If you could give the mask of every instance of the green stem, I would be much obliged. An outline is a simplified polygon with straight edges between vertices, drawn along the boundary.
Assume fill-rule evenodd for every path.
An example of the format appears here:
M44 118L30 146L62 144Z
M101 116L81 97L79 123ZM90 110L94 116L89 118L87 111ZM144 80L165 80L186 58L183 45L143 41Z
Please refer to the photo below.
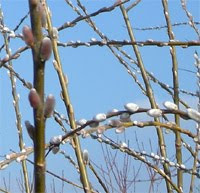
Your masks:
M43 38L41 20L40 14L38 13L37 4L36 5L31 3L31 0L29 0L30 15L31 19L31 23L34 39L34 44L32 48L33 59L34 65L34 87L37 91L40 97L41 101L41 105L36 109L34 109L34 118L35 128L34 149L34 178L35 176L34 182L34 186L35 190L34 191L38 193L44 193L45 191L45 122L43 110L44 102L44 75L45 63L41 61L40 56L40 48L41 42Z
M173 78L174 96L174 102L179 108L179 91L178 72L178 64L176 54L176 50L175 46L171 46L170 49L171 56L172 60L172 70ZM168 4L167 0L162 0L163 8L164 13L167 25L168 35L170 40L174 40L174 35L172 31L172 26L170 20L169 12L168 8ZM182 156L181 145L182 145L180 132L176 131L178 132L175 132L176 144L176 155L177 163L181 165L182 163ZM183 174L182 170L178 169L177 172L177 184L179 188L182 188L183 186ZM180 126L180 116L177 114L175 114L175 121L176 125Z

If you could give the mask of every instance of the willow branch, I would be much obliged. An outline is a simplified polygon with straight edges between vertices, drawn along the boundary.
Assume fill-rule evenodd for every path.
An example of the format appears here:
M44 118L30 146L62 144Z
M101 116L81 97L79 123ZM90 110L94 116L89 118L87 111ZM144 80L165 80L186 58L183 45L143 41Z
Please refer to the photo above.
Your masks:
M62 26L58 27L58 31L62 30L69 27L74 27L77 23L78 22L83 21L81 20L85 20L89 18L94 17L102 13L109 12L110 12L120 5L125 3L131 0L125 0L123 1L119 1L113 4L112 6L108 7L104 7L92 13L87 15L88 16L80 16L73 20L74 21L64 23ZM68 4L69 3L71 3L67 0L66 0Z
M149 82L148 76L146 72L146 70L143 63L141 55L137 46L135 45L133 45L133 49L135 53L137 59L138 65L140 69L142 76L143 80L145 84L147 96L151 105L152 108L157 108L157 106L153 93L151 86ZM162 128L158 126L156 127L157 133L159 146L160 148L161 154L163 157L167 157L166 151L166 147L162 130ZM128 15L124 7L121 4L120 8L124 18L129 36L131 40L131 41L135 41L135 39L129 19ZM167 175L168 175L170 179L171 177L170 171L167 164L163 164L164 170ZM171 186L168 180L166 180L166 184L168 192L172 193ZM156 120L154 121L159 122L159 119L157 118L154 119Z
M58 42L58 45L64 47L72 47L76 48L82 46L90 47L91 46L109 46L107 45L113 46L117 46L119 47L132 45L136 45L141 47L146 46L156 46L160 47L173 46L179 46L185 48L192 46L200 46L200 41L193 40L191 41L186 41L172 40L168 42L153 40L154 39L149 39L145 41L138 41L120 40L107 40L103 39L102 41L95 40L86 42L76 41L75 42L73 41L65 42L67 43Z
M44 103L44 78L45 62L41 60L40 51L41 44L43 37L42 29L41 18L38 8L37 8L39 1L35 1L29 0L29 4L31 23L34 40L34 44L32 47L32 51L34 67L34 87L39 95L41 101L41 105L36 109L34 109L34 122L35 126L34 149L34 183L35 183L34 187L35 187L34 191L37 192L45 192L45 122L43 109Z
M14 108L16 117L16 122L17 130L19 141L19 147L21 151L24 149L24 143L22 129L21 119L21 115L19 107L19 95L17 94L16 83L15 78L12 72L13 71L9 71L10 75L9 77L10 77L12 91L13 103ZM22 168L24 180L24 184L26 192L26 193L30 193L29 183L27 166L26 161L27 160L23 160L22 163ZM9 48L9 42L7 34L3 34L5 47L6 52L8 56L9 59L11 55L11 52ZM3 18L3 16L1 8L0 7L0 12L1 24L4 25ZM11 59L8 66L12 69L12 65L13 66Z
M179 90L178 71L178 63L176 54L176 50L175 46L171 46L170 48L170 52L172 60L172 64L173 82L174 92L173 99L174 97L174 102L179 108ZM170 41L173 41L175 38L172 28L170 18L168 7L168 3L166 0L162 0L163 8L163 10L165 17L167 25L168 36L169 36ZM176 140L176 158L178 163L181 164L182 164L182 159L181 140L181 136L179 132L175 132ZM178 170L177 173L178 173L177 178L177 183L178 187L182 188L183 186L183 174L181 170ZM178 126L180 125L180 118L178 114L175 114L175 121Z
M47 21L49 36L51 37L53 50L55 61L55 65L54 65L57 72L62 90L63 101L65 105L68 115L71 128L72 129L76 129L76 125L74 115L73 107L71 103L67 86L68 86L67 77L64 75L58 49L57 44L57 39L53 37L53 29L51 21L50 15L46 6L45 4L45 8L47 17ZM79 168L80 168L81 182L82 182L85 193L87 193L91 192L91 188L90 186L88 177L86 169L83 161L81 147L78 136L75 135L73 138L74 148L78 162Z

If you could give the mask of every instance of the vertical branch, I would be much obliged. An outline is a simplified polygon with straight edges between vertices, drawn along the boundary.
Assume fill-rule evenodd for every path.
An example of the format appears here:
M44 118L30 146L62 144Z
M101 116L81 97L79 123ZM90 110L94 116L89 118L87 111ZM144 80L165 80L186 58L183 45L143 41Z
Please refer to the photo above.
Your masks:
M173 81L174 97L174 102L179 108L179 91L178 72L178 64L176 54L176 50L175 46L171 46L170 48L170 52L172 60L172 65ZM170 41L175 39L173 32L172 31L172 26L170 20L169 12L168 9L168 5L167 0L162 0L163 7L164 9L164 13L167 25L168 34ZM176 131L175 133L176 139L176 157L178 164L182 164L182 156L181 145L182 145L181 141L181 137L180 132ZM182 188L183 184L183 174L182 170L178 169L177 172L178 173L177 178L177 184L179 188ZM175 121L176 125L180 126L180 116L177 114L175 114Z
M147 97L148 97L152 108L157 108L156 102L154 97L153 93L148 77L146 70L143 63L142 58L137 45L134 45L132 46L136 56L138 64L138 66L140 69L144 83L145 84ZM161 155L166 158L167 157L166 148L162 128L157 126L156 128L158 137L158 141L160 149ZM136 41L134 36L130 21L126 10L125 9L123 5L121 5L120 8L124 18L129 35L130 38L132 42L134 42ZM166 176L167 174L171 179L171 176L169 168L167 164L165 162L163 165ZM168 192L171 193L172 191L170 183L166 180L165 179ZM159 122L159 118L155 118L153 119L157 122Z
M199 58L197 53L194 54L194 55L196 62L195 60L195 65L197 69L197 87L198 89L197 88L198 98L198 110L200 113L200 76L199 78L198 74L200 74L200 58ZM197 142L195 145L194 158L193 163L192 172L196 172L197 170L198 159L199 151L199 146ZM192 174L191 173L190 189L189 193L193 193L194 191L195 180L196 176ZM200 141L200 123L197 123L196 129L197 131L198 141Z
M12 87L13 105L15 110L16 118L16 123L18 132L19 142L19 146L21 152L25 147L24 146L24 144L22 132L21 116L19 108L19 97L17 93L15 78L13 73L10 69L9 71L10 75L10 79ZM30 193L29 183L27 166L26 161L27 160L22 160L22 168L24 180L24 184L26 192L26 193ZM11 56L11 52L9 48L9 42L8 37L6 33L3 34L5 47L6 52L9 57ZM0 21L1 25L4 25L3 18L3 16L2 11L0 6L0 16L1 20ZM9 66L12 70L12 66L13 66L11 61L9 61Z
M58 49L57 44L57 38L54 29L53 29L50 16L47 6L45 4L45 6L47 21L48 30L50 38L51 38L53 51L55 60L54 63L55 68L58 74L59 79L62 90L62 95L68 115L71 129L76 129L76 125L74 115L73 107L70 100L69 93L67 88L68 84L68 81L66 75L64 75ZM74 135L73 139L74 147L80 171L80 175L81 181L83 185L84 191L87 193L91 192L91 188L90 186L86 168L84 163L83 161L81 147L80 142L78 136Z
M35 126L34 145L34 163L35 190L33 191L40 193L45 192L45 125L43 109L44 103L44 76L45 62L41 60L40 53L40 49L41 43L43 36L42 31L41 18L39 13L38 6L37 8L39 1L37 0L29 0L29 5L31 21L32 30L34 39L34 43L32 47L32 51L34 67L34 87L36 90L40 98L41 102L41 103L38 108L34 108L34 122Z

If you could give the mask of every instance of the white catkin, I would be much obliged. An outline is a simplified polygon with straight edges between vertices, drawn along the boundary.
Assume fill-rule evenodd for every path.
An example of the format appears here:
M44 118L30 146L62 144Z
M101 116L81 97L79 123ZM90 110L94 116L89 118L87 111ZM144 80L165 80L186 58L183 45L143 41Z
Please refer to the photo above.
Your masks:
M117 109L113 109L111 111L110 109L107 113L107 116L111 116L120 111Z
M62 141L62 135L58 135L60 136L55 136L50 139L50 144L55 145L57 145L61 143Z
M192 119L198 122L200 122L200 114L197 110L190 108L188 108L187 111L188 116Z
M163 104L166 109L173 110L178 110L178 109L177 105L169 101L165 101Z
M85 164L88 164L89 162L89 154L87 149L84 149L83 152L83 160Z
M124 108L128 111L132 113L136 112L139 108L139 106L137 104L133 103L128 103L124 105Z
M80 126L81 126L87 123L87 120L85 119L81 119L77 121L76 120L76 124Z
M106 120L106 114L102 113L100 113L95 116L93 118L94 121L101 122L105 120Z
M147 111L147 114L152 117L157 118L155 117L160 117L162 115L162 111L159 109L149 109L151 110Z

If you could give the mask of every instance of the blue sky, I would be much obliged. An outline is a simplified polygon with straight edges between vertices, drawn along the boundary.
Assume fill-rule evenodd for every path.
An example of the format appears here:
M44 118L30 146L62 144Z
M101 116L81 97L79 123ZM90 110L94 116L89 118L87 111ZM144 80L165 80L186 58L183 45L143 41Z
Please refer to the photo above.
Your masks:
M123 105L128 102L134 102L138 104L142 107L148 107L149 103L125 69L113 55L107 47L94 47L64 48L59 48L64 71L68 76L71 101L74 107L75 115L76 119L84 118L90 119L96 114L100 112L106 112L112 108L123 109ZM5 155L11 150L19 151L17 132L15 124L15 115L13 110L10 84L6 69L1 68L0 87L1 96L0 107L0 134L0 155ZM143 59L146 68L162 81L167 84L172 85L171 61L169 48L145 47L140 48ZM165 21L163 13L161 1L155 0L143 0L139 5L132 10L129 14L133 27L148 27L165 25ZM124 40L129 39L119 7L111 13L105 13L93 18L98 28L110 39ZM4 14L4 21L7 27L13 29L19 21L28 11L28 3L24 0L0 0ZM74 28L69 28L60 32L59 37L59 41L63 42L74 41L88 41L93 37L100 40L100 38L89 26L86 22L82 21L77 24ZM53 57L52 56L46 65L46 80L45 91L46 95L52 93L56 98L56 110L65 115L66 115L65 107L60 99L60 88L57 76L52 64ZM49 5L52 12L53 25L57 27L61 26L64 22L71 21L78 16L67 5L64 0L49 0ZM143 129L131 128L126 131L133 148L138 149L134 140L134 133L136 131L141 144L143 142L147 147L146 151L151 152L148 141L151 139L154 146L154 151L156 152L156 142L153 128L149 129ZM13 62L14 69L27 81L32 82L32 60L31 51L29 50L21 55L20 59ZM47 167L60 174L63 168L66 173L66 176L79 182L78 176L72 169L69 176L68 172L69 163L64 161L62 155L55 156L50 154L47 160ZM32 110L29 105L28 98L28 91L17 79L17 90L20 95L20 108L24 129L24 121L28 120L33 121ZM195 72L193 54L199 47L192 47L187 49L177 48L177 56L180 68L188 69ZM146 31L135 31L136 40L144 41L148 39L159 40L169 40L165 28L160 30ZM188 21L179 1L169 0L169 9L172 23ZM101 151L101 147L98 143L91 139L81 139L82 147L88 149L92 159L97 163L104 165L102 157L98 156L97 152ZM196 75L183 71L179 71L180 77L180 88L194 92L196 91ZM173 29L176 39L183 41L192 40L197 40L197 36L194 31L188 26L173 27ZM89 13L103 7L112 5L114 1L86 0L81 2L87 7ZM61 129L54 123L53 119L49 119L46 126L47 142L53 135L57 135L61 133ZM159 104L166 100L172 100L170 96L165 92L161 91L160 87L152 83L156 99ZM200 17L199 13L200 1L188 1L188 7L193 16L195 21L199 21ZM8 177L9 171L14 179L19 173L19 164L12 163L7 170L2 172L1 177ZM25 45L23 41L15 39L11 39L10 46L13 52L20 47ZM185 95L181 95L183 99L190 105L197 109L197 100ZM108 135L115 139L124 140L122 136L117 136L114 131L109 131ZM122 48L135 59L135 57L131 47L126 46ZM61 148L66 151L75 159L72 149L66 145ZM24 139L26 144L31 146L31 142L25 130ZM17 32L21 33L22 26L26 24L31 25L29 16ZM183 122L184 128L189 127L194 127L195 124ZM134 117L134 119L147 120L147 115ZM47 176L47 183L51 184L51 177ZM173 140L172 135L168 135L166 139ZM2 51L0 57L3 58L6 52ZM139 187L138 191L142 191L144 187ZM138 79L142 82L140 75L137 75ZM0 187L3 187L3 181L1 180ZM0 37L0 42L2 46L2 37ZM56 185L60 188L59 184L56 180ZM12 173L16 170L16 176ZM148 176L141 176L142 179ZM12 186L17 186L17 184L12 184Z

